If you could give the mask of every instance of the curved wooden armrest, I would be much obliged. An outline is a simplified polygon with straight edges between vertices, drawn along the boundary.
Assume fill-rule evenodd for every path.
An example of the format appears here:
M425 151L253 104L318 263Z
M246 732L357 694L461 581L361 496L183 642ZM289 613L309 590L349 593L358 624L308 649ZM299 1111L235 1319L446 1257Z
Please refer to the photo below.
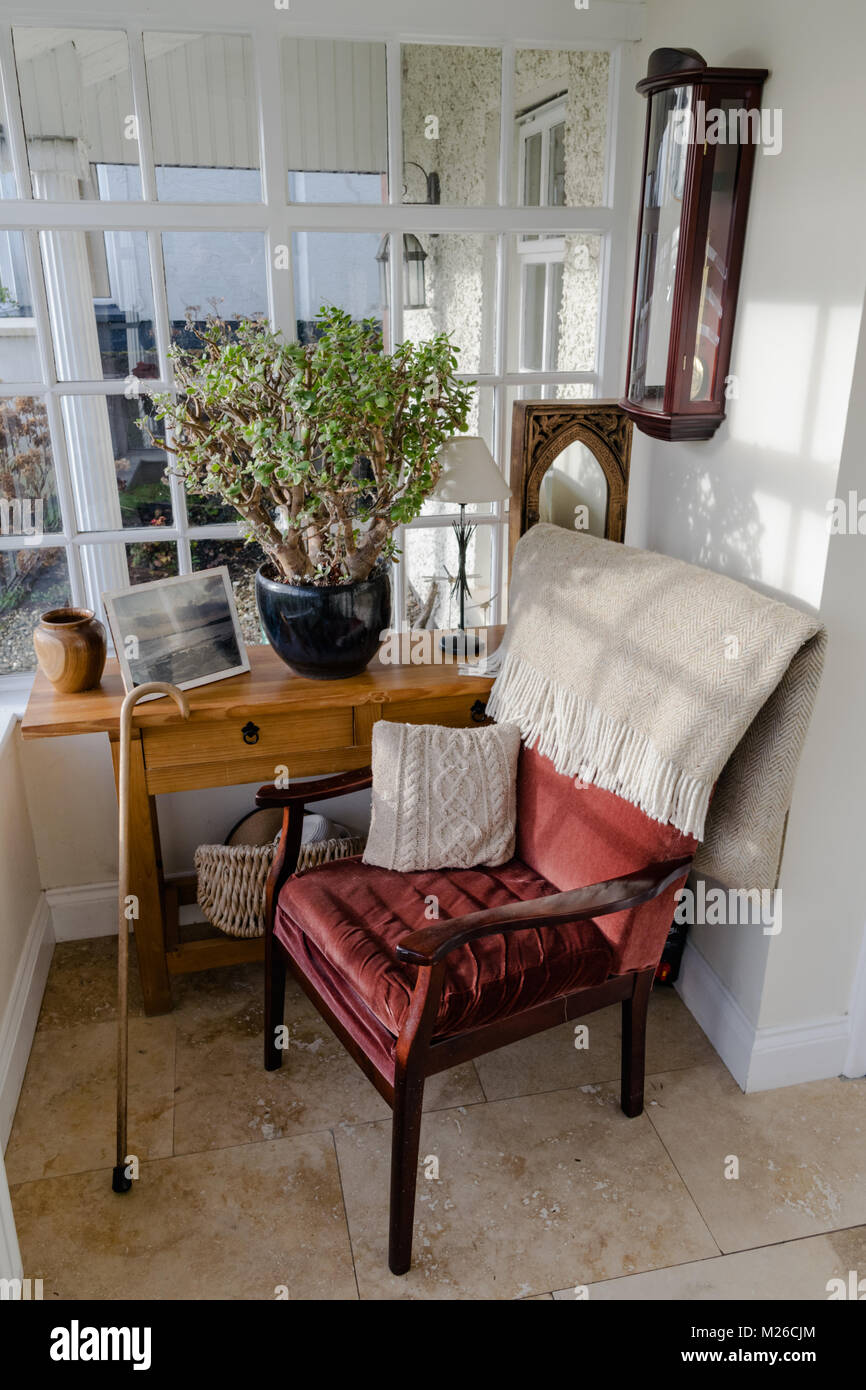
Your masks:
M399 959L419 965L430 966L443 959L452 949L481 936L521 928L565 924L629 909L654 898L673 882L687 872L692 862L690 856L651 865L620 878L524 902L518 902L457 917L422 929L403 938L395 950Z
M368 768L305 782L293 782L284 788L270 784L260 787L254 798L258 807L291 807L342 795L372 786L372 769Z

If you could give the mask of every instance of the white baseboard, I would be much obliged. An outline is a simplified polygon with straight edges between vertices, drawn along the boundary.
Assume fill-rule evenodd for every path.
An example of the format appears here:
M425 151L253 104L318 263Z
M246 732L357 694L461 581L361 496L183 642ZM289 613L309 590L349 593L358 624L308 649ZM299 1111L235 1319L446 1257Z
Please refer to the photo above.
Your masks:
M69 941L117 935L118 883L113 881L46 890L45 895L51 912L56 942ZM182 926L204 921L201 911L195 903L179 907L179 921Z
M757 1031L746 1091L759 1091L838 1076L843 1072L850 1039L850 1020L846 1015L798 1026L765 1027Z
M46 890L45 896L51 912L55 938L58 942L84 939L117 934L118 898L118 885L116 881L50 889Z
M742 1089L746 1089L756 1030L755 1026L713 969L688 939L675 988Z
M23 1265L15 1227L14 1216L2 1156L0 1152L0 1279L21 1279L23 1275Z
M7 1005L0 1026L0 1149L5 1149L11 1128L32 1044L54 947L54 937L50 912L44 895L40 895L27 935Z
M748 1017L727 987L696 948L687 941L676 989L744 1092L754 1092L837 1076L843 1071L850 1039L850 1019L846 1016L800 1025L758 1028Z

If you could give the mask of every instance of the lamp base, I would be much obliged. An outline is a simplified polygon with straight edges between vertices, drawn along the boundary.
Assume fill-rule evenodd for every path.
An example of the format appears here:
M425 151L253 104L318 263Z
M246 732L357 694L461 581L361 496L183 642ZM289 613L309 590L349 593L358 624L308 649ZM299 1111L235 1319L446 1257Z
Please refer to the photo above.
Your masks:
M475 634L461 629L451 633L442 634L440 645L443 651L458 657L473 656L478 655L480 648L479 640Z

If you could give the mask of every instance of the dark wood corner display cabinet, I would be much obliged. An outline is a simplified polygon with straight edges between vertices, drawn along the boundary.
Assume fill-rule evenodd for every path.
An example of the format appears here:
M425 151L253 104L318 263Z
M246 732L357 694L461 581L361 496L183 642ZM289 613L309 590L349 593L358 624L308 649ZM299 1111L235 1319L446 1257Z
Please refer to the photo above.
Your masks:
M512 490L509 518L509 552L511 557L522 533L543 519L570 528L576 525L576 508L583 503L587 508L590 533L621 543L624 539L633 423L616 400L518 400L513 409L510 485Z
M709 439L725 417L726 386L755 151L763 136L761 98L766 69L710 68L694 50L665 48L651 53L646 77L636 85L648 102L626 391L621 407L642 431L662 440Z

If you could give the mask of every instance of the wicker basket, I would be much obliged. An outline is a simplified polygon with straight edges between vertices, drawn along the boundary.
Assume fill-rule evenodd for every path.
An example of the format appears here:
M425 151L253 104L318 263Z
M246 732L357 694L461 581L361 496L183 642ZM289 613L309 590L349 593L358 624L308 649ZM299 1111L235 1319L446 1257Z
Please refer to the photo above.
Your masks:
M196 900L209 922L227 935L246 938L264 935L265 884L277 848L276 841L263 845L201 845L195 851L195 865L198 876ZM301 872L331 860L346 858L362 853L365 843L363 837L346 837L301 844L296 872Z

